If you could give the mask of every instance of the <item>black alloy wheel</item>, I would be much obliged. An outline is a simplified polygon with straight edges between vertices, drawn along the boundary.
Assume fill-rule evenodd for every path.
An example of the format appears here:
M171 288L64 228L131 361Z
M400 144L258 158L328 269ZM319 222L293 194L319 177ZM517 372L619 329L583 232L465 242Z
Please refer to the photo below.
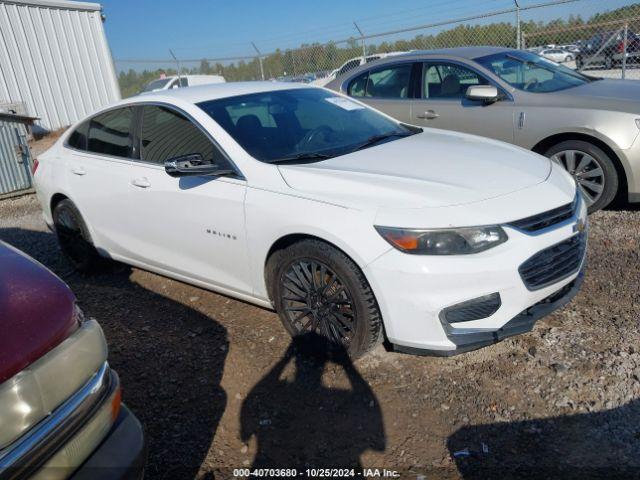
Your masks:
M296 328L299 333L308 332L315 332L336 343L348 348L354 334L356 318L354 303L351 295L344 283L334 271L322 262L310 259L300 259L290 264L283 274L280 280L282 290L286 292L282 298L285 302L284 310L291 324Z

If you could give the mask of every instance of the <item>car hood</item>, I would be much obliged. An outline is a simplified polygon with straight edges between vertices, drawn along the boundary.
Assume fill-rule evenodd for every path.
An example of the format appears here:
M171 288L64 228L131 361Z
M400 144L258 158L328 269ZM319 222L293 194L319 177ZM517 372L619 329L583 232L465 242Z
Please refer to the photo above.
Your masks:
M548 159L523 149L504 143L469 135L429 129L422 133L316 163L300 165L280 165L280 171L287 184L294 189L325 201L346 206L410 208L450 206L471 203L500 196L541 183L549 176L551 165Z
M631 113L640 113L640 82L633 80L602 79L552 94L548 99L551 105L557 105L560 103L564 106L582 108L593 108L605 110L612 110ZM565 97L563 101L557 97Z
M66 284L43 266L23 253L0 241L0 320L0 384L11 377L55 347L77 328L77 322L73 316L75 297Z

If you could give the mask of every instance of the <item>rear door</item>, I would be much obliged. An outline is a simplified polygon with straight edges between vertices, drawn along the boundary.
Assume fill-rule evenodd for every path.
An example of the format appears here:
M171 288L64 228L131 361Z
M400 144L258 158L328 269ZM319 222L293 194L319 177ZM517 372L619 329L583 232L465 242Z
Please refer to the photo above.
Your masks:
M132 134L134 115L134 107L125 107L107 111L92 118L77 128L68 138L65 168L69 186L69 195L80 211L84 219L88 224L97 247L115 256L127 256L130 242L126 224L127 205L125 200L130 192L129 177L129 164L138 157L138 152L133 143Z
M467 99L465 95L468 87L474 85L484 85L493 84L486 77L468 66L456 62L435 60L423 63L420 79L420 97L411 101L411 123L422 126L462 132L493 138L512 143L514 139L514 106L510 96L506 95L504 99L492 104Z
M350 81L347 87L347 94L364 102L405 123L412 123L411 112L411 99L414 95L415 84L414 75L415 68L420 65L413 62L400 62L396 64L390 64L364 72Z

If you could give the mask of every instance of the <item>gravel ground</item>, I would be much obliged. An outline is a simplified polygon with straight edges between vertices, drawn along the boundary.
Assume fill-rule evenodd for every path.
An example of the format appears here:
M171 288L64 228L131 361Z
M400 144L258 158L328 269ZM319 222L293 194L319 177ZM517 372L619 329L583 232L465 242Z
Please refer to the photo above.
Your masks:
M539 477L640 477L640 243L640 211L605 211L591 216L587 277L582 290L571 304L540 321L532 332L475 352L447 359L387 353L382 347L355 363L306 358L290 342L275 313L140 270L112 264L104 273L86 277L74 273L59 252L53 235L47 231L34 196L0 201L0 238L31 254L70 284L86 314L99 320L108 338L111 363L121 375L125 401L145 425L149 444L147 478L225 478L232 474L231 468L274 463L282 467L306 462L309 466L362 466L394 469L407 474L407 478L509 478L527 474Z

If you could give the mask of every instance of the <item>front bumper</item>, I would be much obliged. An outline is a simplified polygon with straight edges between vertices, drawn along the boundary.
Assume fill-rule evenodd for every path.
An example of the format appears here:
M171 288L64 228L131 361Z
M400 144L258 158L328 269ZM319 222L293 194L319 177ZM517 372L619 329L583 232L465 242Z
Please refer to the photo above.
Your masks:
M123 405L119 415L104 441L98 446L87 460L72 476L70 480L94 480L139 479L143 477L147 451L145 439L142 427L140 423L127 407Z
M384 322L386 337L395 350L416 353L426 353L448 356L486 346L503 338L530 330L536 320L570 300L577 292L580 286L584 269L584 255L572 273L560 277L552 283L536 289L527 288L518 270L521 265L538 253L577 235L577 229L586 224L586 208L583 202L577 215L543 231L528 233L503 224L509 240L503 244L479 254L451 256L429 256L409 255L396 250L389 251L365 267L364 272L375 294ZM472 299L494 295L498 293L500 298L499 308L483 318L450 323L441 320L443 311Z
M395 351L412 354L419 355L452 356L482 348L498 342L510 337L531 331L537 320L566 305L577 295L584 279L584 266L576 278L557 292L520 313L499 329L494 331L480 331L462 335L457 335L447 332L449 338L457 347L452 350L431 350L395 345L393 347Z

